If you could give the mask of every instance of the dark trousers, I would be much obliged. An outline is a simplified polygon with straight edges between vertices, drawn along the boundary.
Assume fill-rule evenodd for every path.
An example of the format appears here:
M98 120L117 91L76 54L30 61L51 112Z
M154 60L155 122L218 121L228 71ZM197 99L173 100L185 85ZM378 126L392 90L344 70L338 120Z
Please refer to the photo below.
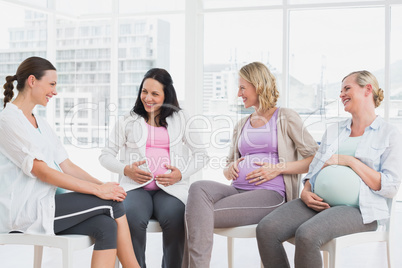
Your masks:
M137 260L142 268L146 267L145 257L146 239L146 229L149 221L152 217L159 222L163 232L163 252L162 267L170 268L181 267L183 255L185 234L184 231L184 217L185 205L177 198L168 194L162 190L152 191L147 191L142 188L138 188L127 192L127 196L124 202L128 222L130 229L132 241Z
M73 192L55 195L55 205L56 203L55 213L54 230L55 234L76 234L89 235L95 239L94 250L116 249L117 245L117 225L114 219L121 217L125 214L124 206L122 202L118 202L110 200L104 200L92 195Z

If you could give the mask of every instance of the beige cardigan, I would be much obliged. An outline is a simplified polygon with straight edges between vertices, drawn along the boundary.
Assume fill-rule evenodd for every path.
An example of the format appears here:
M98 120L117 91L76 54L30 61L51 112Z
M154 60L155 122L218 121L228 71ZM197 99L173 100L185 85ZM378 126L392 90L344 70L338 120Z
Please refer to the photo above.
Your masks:
M299 153L304 159L315 154L318 148L318 144L313 138L304 126L303 122L298 113L291 109L285 108L279 108L278 115L277 126L278 134L278 148L279 162L284 163L299 160ZM240 153L238 147L238 141L243 128L245 124L250 116L241 119L236 125L234 129L231 147L227 160L227 167L233 162L240 158ZM291 175L283 174L286 191L286 199L289 201L298 198L298 192L300 174L293 174Z

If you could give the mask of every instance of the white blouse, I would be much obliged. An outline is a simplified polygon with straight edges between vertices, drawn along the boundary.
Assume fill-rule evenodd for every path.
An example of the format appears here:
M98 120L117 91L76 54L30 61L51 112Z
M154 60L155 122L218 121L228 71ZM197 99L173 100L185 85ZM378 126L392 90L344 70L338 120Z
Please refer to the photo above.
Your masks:
M209 160L206 150L199 133L200 129L196 126L190 128L187 114L181 110L166 118L168 124L167 129L170 141L169 150L171 165L176 167L181 171L182 179L176 183L166 187L156 182L159 187L170 195L174 196L186 204L188 195L189 183L190 176L205 166ZM142 117L128 113L116 123L110 134L106 147L102 149L102 152L99 158L101 164L107 169L120 175L119 181L121 186L127 191L142 187L151 182L154 178L146 183L140 184L128 177L124 175L124 169L126 165L142 160L146 160L146 143L148 135L148 129L145 121ZM140 169L150 172L149 166L146 162L144 165L139 166Z
M11 231L18 231L26 233L39 233L54 234L53 227L55 208L55 204L54 197L57 187L53 185L43 182L31 174L34 159L41 160L48 164L49 167L55 168L55 163L58 165L68 158L67 154L56 134L45 120L39 117L35 117L40 131L31 124L18 107L11 103L7 103L6 107L0 114L0 220L0 233L7 233Z

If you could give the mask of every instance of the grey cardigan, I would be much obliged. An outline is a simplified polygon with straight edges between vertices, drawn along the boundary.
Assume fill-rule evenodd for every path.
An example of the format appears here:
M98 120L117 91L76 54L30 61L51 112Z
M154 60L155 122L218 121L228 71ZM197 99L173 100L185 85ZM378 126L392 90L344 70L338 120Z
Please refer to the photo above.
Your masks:
M277 132L278 138L278 154L280 163L284 163L298 160L300 155L305 158L315 155L316 152L319 146L304 126L301 118L298 113L291 109L285 108L278 108ZM229 154L227 158L227 167L241 156L238 147L238 141L243 128L250 116L248 116L241 119L236 125L233 132L233 136ZM286 199L289 201L298 198L300 174L283 174L286 191Z

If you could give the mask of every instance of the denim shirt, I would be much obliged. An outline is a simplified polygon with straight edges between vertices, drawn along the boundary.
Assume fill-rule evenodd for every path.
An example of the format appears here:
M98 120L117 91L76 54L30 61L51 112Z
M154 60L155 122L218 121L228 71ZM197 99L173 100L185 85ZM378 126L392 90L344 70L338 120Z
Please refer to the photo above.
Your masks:
M397 194L401 180L400 174L402 174L402 147L401 136L398 130L394 126L384 121L381 117L377 116L370 126L366 128L359 143L354 156L367 166L381 173L381 189L377 191L371 189L364 183L360 183L359 204L360 210L365 224L378 220L380 223L389 218L389 204L392 198ZM339 144L350 136L352 119L348 119L344 121L334 124L329 127L324 135L318 151L309 167L309 171L303 181L309 180L313 191L316 178L318 174L327 160L338 151Z

